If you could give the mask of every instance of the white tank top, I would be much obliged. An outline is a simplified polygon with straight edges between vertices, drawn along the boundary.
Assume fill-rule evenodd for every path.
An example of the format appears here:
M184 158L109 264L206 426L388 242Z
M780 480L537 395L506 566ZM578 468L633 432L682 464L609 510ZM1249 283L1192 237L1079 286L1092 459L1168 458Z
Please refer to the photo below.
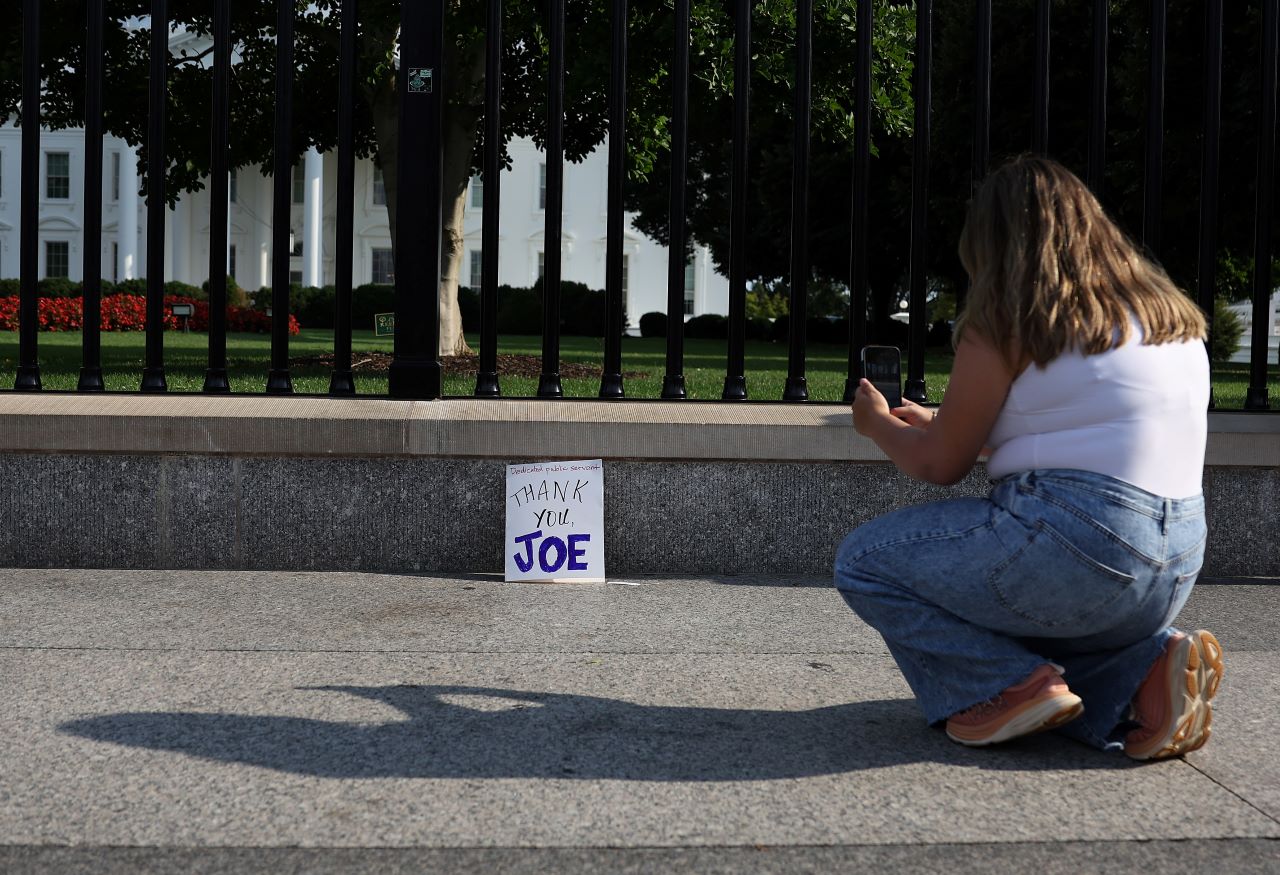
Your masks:
M1203 342L1198 340L1143 346L1141 328L1134 321L1128 342L1111 350L1088 356L1072 351L1059 356L1042 369L1031 363L1015 380L987 443L993 449L987 467L993 479L1030 469L1064 468L1095 472L1119 479L1153 494L1175 500L1201 494L1206 439L1209 392L1209 366Z

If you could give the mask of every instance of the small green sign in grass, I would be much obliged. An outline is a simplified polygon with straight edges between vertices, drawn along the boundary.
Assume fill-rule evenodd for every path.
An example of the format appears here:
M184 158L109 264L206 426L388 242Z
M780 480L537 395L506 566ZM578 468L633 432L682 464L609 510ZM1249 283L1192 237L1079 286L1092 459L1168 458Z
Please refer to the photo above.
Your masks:
M375 314L374 318L375 324L375 336L392 336L395 332L395 313L385 313L383 314Z

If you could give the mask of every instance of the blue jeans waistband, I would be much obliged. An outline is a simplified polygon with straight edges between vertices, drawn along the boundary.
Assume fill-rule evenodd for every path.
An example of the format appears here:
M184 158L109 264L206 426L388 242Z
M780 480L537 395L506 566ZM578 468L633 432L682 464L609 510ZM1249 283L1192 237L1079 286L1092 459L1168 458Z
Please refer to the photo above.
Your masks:
M1202 516L1205 508L1203 495L1174 499L1156 495L1119 479L1094 472L1072 469L1035 469L1011 474L995 482L995 489L1011 485L1023 492L1032 492L1041 487L1055 492L1062 488L1081 491L1119 504L1157 519L1172 520Z

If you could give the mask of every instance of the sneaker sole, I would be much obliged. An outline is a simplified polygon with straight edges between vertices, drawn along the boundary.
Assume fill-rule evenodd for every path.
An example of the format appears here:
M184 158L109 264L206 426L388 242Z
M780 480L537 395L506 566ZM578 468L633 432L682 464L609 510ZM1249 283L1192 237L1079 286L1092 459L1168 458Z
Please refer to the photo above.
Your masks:
M1051 730L1067 723L1081 715L1084 709L1082 699L1071 693L1064 693L1048 699L1042 699L1026 703L1022 710L1013 714L1002 724L993 731L985 733L980 729L946 726L946 734L954 741L966 746L979 747L1003 742L1029 735Z
M1182 706L1164 734L1133 750L1126 747L1125 751L1132 759L1143 760L1171 758L1200 749L1211 737L1212 711L1211 701L1216 694L1223 674L1222 648L1216 638L1209 631L1201 630L1190 634L1178 644L1178 650L1170 656L1167 681L1171 704L1180 701Z

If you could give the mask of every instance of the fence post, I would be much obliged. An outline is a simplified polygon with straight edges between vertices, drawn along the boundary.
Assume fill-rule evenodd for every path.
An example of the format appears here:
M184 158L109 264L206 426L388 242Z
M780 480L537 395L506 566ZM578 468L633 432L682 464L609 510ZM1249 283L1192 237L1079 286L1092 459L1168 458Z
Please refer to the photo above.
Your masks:
M230 392L227 368L226 330L228 258L230 81L232 46L231 41L230 0L216 0L213 13L213 32L214 50L210 139L210 217L208 359L203 389L207 393Z
M81 391L100 391L104 389L101 364L102 218L103 144L103 119L102 98L104 59L105 0L91 0L87 2L85 88L84 229L82 284L82 363L77 388Z
M1109 0L1094 0L1092 40L1092 68L1087 176L1089 187L1100 200L1103 196L1105 184L1105 163L1108 63L1109 29Z
M400 66L397 76L400 139L399 143L395 248L395 296L396 328L393 360L389 373L389 393L401 398L439 398L442 393L442 376L439 358L439 297L442 218L442 128L444 97L443 45L444 23L444 0L416 0L401 6Z
M858 0L856 24L855 123L853 182L851 216L851 248L850 279L851 297L848 371L843 400L852 404L862 373L861 350L867 343L868 259L868 223L871 113L871 82L873 54L874 12L871 0Z
M1260 54L1260 93L1255 215L1252 334L1251 338L1250 377L1244 406L1246 410L1269 410L1268 389L1267 336L1274 322L1269 300L1272 295L1272 263L1275 195L1274 191L1275 167L1277 82L1277 56L1280 52L1280 0L1264 0L1262 8L1262 27Z
M564 98L566 67L566 0L551 0L548 4L548 86L547 97L548 117L546 135L546 194L544 217L543 324L541 372L537 392L539 398L562 398L563 390L560 374L560 312L562 275L563 187L564 157Z
M925 370L927 259L927 222L931 107L932 43L933 0L918 0L916 21L917 53L914 75L914 115L909 272L909 326L908 365L904 397L918 403L927 402Z
M1162 167L1164 127L1166 23L1167 13L1166 0L1152 0L1149 36L1149 56L1144 173L1144 204L1142 226L1142 241L1149 255L1158 257L1161 249L1162 191L1163 176Z
M271 362L266 389L267 394L291 394L293 390L289 367L290 250L293 166L292 157L293 85L295 49L294 44L295 9L291 2L277 2L273 171L273 196L271 242Z
M791 241L788 374L784 388L783 401L802 401L808 398L805 357L808 283L810 270L809 257L808 196L810 151L813 0L798 0L796 10L796 89L795 94L791 229Z
M1206 7L1203 135L1201 160L1198 265L1198 302L1207 320L1206 348L1211 352L1214 327L1214 306L1216 294L1216 263L1218 243L1222 67L1222 0L1208 0ZM1209 408L1216 407L1211 387Z
M341 11L338 160L337 169L337 203L335 269L334 369L330 379L330 395L353 396L356 390L352 367L352 287L355 201L354 196L355 162L354 130L355 80L357 49L358 0L344 0Z
M502 34L503 0L488 0L485 60L485 111L481 267L481 321L480 362L474 394L478 397L501 397L501 390L497 367L497 317L498 259L502 158L501 101L503 39Z
M627 52L628 0L614 0L612 4L611 63L609 86L609 116L608 175L606 230L606 307L604 364L599 394L600 398L623 398L625 393L621 362L625 304L623 289L624 204Z
M23 43L21 165L22 186L20 212L21 217L20 258L19 362L14 388L23 391L37 391L42 388L38 358L38 233L39 207L38 186L40 159L40 5L38 0L23 0Z
M169 42L169 8L167 0L152 0L150 17L150 65L147 140L147 167L146 352L140 390L144 392L167 392L167 384L164 367L164 255L166 246L167 180L166 132L167 80Z
M674 38L672 71L671 172L668 236L668 277L666 359L661 397L665 399L685 399L686 395L684 368L684 281L686 267L687 211L689 53L691 8L690 0L675 0Z
M723 400L745 400L748 396L745 374L747 188L748 184L751 44L751 0L736 0L734 7L734 75L733 148L730 211L729 325L727 369L722 396Z

